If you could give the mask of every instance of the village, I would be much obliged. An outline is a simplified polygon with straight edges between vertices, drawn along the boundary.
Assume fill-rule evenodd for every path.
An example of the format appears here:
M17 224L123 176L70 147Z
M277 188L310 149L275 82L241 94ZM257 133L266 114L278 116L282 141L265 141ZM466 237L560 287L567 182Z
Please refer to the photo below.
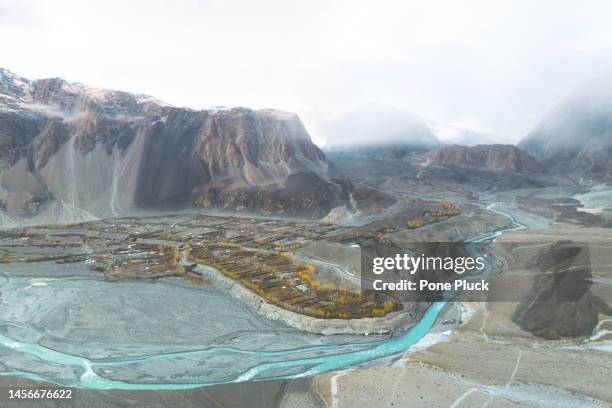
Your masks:
M0 236L0 263L14 263L51 262L67 264L79 263L113 281L138 279L183 278L195 284L208 284L208 278L197 271L196 265L209 266L270 302L291 311L313 317L327 319L351 319L382 316L402 309L402 304L386 293L341 286L323 278L321 272L314 264L295 256L294 252L314 241L338 242L346 245L363 240L383 241L386 235L402 229L413 229L459 213L458 209L448 203L418 200L416 210L394 219L358 227L348 227L321 222L208 215L191 215L187 214L150 217L135 217L87 222L79 224L29 227L2 232Z

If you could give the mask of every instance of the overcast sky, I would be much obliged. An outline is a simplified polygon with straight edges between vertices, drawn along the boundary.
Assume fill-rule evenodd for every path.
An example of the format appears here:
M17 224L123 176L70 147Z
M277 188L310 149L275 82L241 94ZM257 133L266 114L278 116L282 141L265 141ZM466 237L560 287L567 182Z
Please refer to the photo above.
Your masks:
M333 1L329 0L275 1L174 0L170 1L87 0L19 1L0 0L0 65L28 78L59 76L97 86L149 94L176 105L200 108L218 105L280 108L301 113L316 142L324 142L316 133L315 122L365 104L381 104L407 110L445 128L462 128L484 132L501 142L519 139L549 110L584 80L612 69L612 1L487 1Z

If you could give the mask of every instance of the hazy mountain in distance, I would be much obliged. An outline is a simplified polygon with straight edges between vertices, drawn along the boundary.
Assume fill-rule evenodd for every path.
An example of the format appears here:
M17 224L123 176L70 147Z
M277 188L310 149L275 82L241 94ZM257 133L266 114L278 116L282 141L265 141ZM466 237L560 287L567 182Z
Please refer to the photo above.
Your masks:
M438 165L452 165L497 171L511 171L520 173L535 174L545 174L546 170L531 155L517 147L512 145L490 144L492 145L462 146L458 145L446 146L434 149L427 153L427 163Z
M456 129L456 128L451 131L443 132L445 133L444 137L439 135L439 138L444 142L454 145L468 146L485 145L494 144L494 140L487 136L482 133L476 131L465 129Z
M610 81L587 84L575 92L547 115L518 145L527 151L542 163L550 171L590 183L612 181L612 89Z
M56 78L31 81L0 68L0 211L9 224L16 217L61 219L118 216L142 209L176 209L198 206L279 214L320 217L343 201L342 189L328 178L326 156L313 142L296 114L272 110L253 110L245 108L195 110L170 106L147 96L94 88Z
M443 145L423 120L417 116L400 109L372 104L362 106L336 118L324 121L319 124L318 128L321 135L326 142L324 150L335 153L343 152L365 156L372 155L400 159L410 151L417 150L422 151Z

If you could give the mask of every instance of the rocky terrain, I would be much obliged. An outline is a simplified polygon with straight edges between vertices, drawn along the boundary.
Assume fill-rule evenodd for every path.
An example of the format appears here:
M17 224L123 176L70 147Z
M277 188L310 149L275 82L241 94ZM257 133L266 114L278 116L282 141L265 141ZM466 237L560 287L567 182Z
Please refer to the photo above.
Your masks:
M512 145L506 145L493 144L489 145L479 145L470 147L457 145L441 147L430 151L427 155L428 164L445 165L453 165L477 168L496 171L509 171L533 174L543 174L547 171L537 161L526 152Z
M441 197L450 192L460 192L465 195L480 191L507 191L525 188L541 188L557 185L574 185L572 181L562 177L553 176L539 163L525 151L510 145L480 145L471 147L455 145L435 148L428 150L418 149L408 146L374 146L340 150L325 150L331 163L330 170L335 177L351 179L355 183L367 183L375 187L402 192L400 191L428 188L439 191Z
M454 144L462 146L472 146L481 145L492 144L495 142L490 137L483 133L476 131L464 129L453 127L442 129L442 132L445 134L444 141L450 144Z
M549 248L542 250L532 263L539 272L533 276L534 282L532 290L523 300L516 310L513 317L515 322L524 330L537 336L549 339L559 339L565 337L588 336L592 334L598 323L599 314L612 315L612 311L604 300L592 294L590 290L593 280L591 261L588 245L584 244L577 244L571 241L559 241Z
M28 218L51 212L66 212L86 218L124 215L139 209L175 209L199 206L267 213L319 217L346 199L339 187L328 178L326 157L312 142L302 123L295 114L272 110L252 110L243 108L200 110L173 107L147 96L94 88L56 78L30 81L3 69L0 73L0 208L5 216Z

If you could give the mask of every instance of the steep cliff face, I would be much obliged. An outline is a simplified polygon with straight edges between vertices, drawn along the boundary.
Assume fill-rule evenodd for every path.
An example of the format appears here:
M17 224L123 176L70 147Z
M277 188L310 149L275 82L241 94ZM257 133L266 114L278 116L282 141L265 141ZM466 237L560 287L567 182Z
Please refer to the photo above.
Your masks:
M531 173L542 174L547 172L537 161L526 152L512 145L497 145L479 145L470 147L457 145L449 146L432 150L427 155L427 160L429 164L447 165L453 165L498 171L511 171L521 173Z
M261 200L229 199L233 194L266 195L271 191L277 191L273 213L319 216L326 208L343 200L341 189L328 179L326 157L313 143L298 117L291 113L268 110L256 111L244 108L204 110L199 111L173 107L146 96L92 88L57 78L30 81L0 69L0 210L10 217L32 217L53 209L55 203L79 213L99 217L118 216L142 209L177 209L196 205L255 211L262 210ZM291 180L308 174L316 200L295 200L295 195L304 192L290 188ZM222 192L223 201L202 199L206 191Z

